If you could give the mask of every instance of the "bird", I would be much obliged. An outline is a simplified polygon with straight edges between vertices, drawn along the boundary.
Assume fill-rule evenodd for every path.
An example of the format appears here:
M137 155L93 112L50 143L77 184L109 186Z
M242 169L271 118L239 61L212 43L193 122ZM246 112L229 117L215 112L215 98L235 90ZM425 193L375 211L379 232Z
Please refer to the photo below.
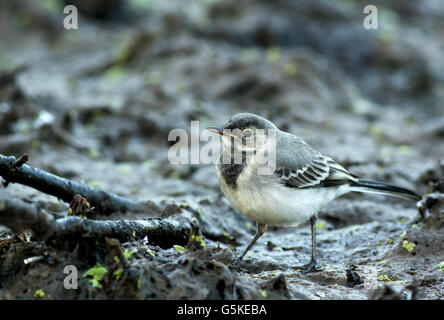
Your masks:
M220 188L233 207L249 218L257 222L257 232L239 257L235 259L233 265L239 267L242 259L256 242L267 230L268 226L285 227L294 227L310 220L311 229L311 260L306 264L293 267L305 273L319 270L316 265L316 221L319 211L335 199L350 192L375 193L418 201L421 197L413 191L396 186L359 177L351 173L331 158L322 154L311 147L301 137L279 130L275 124L264 118L251 113L240 113L232 116L223 126L210 126L205 129L222 136L223 149L215 164ZM259 172L259 168L264 167L263 158L267 156L275 161L269 165L269 173Z

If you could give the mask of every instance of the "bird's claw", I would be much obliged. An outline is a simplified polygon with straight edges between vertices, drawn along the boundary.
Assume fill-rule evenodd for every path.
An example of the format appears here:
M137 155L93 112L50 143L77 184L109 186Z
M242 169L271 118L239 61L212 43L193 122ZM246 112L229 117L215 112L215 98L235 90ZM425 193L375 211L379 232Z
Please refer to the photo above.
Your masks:
M304 274L312 272L320 271L320 268L317 268L316 264L316 260L311 260L308 264L301 266L293 267L294 269L299 270Z

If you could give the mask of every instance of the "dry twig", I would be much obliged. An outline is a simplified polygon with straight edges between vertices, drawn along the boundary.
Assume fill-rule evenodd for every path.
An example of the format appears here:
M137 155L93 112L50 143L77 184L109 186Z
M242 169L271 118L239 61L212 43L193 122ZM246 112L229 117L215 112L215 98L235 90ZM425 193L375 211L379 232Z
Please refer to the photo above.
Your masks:
M163 248L168 248L176 244L184 245L187 244L191 230L198 230L198 225L196 220L189 214L185 214L171 218L151 218L143 220L129 220L125 219L115 220L93 220L72 216L55 220L52 215L36 207L17 200L8 199L4 196L0 196L0 224L9 227L15 232L19 232L25 229L32 229L34 240L59 239L72 239L76 240L85 239L104 239L105 237L116 238L122 241L127 241L133 239L142 239L147 236L150 244L157 245Z
M56 197L68 203L72 201L74 196L78 194L87 199L90 204L98 213L105 214L110 214L114 212L143 212L152 215L161 211L153 202L146 202L142 203L134 201L97 189L92 188L80 183L75 182L55 175L41 169L31 167L31 166L24 164L28 159L26 154L18 159L12 156L8 157L0 154L0 174L5 180L4 185L6 186L10 183L19 183L36 189L40 191Z

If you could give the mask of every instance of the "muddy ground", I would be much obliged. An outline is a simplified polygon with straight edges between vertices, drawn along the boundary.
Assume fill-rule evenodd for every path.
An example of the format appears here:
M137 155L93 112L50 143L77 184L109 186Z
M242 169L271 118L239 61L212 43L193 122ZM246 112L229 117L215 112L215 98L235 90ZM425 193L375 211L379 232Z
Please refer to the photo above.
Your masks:
M444 155L444 8L434 1L374 1L379 10L379 29L367 30L362 27L364 1L214 1L97 1L79 2L79 30L63 29L63 1L19 1L0 2L0 154L8 155L30 154L29 165L138 201L152 200L162 208L175 208L168 215L191 215L198 219L205 245L161 248L141 239L111 245L102 241L34 241L30 230L19 236L0 225L0 299L342 299L403 298L442 299L444 292L444 201L442 180ZM190 129L190 120L200 120L200 128L224 123L230 115L245 111L271 118L279 127L305 138L315 148L338 161L356 175L399 185L429 196L423 201L421 217L416 203L380 196L352 194L337 200L321 212L317 227L320 271L304 274L292 268L310 260L310 233L308 223L295 228L270 228L246 257L240 272L229 266L255 233L255 224L234 210L220 192L213 165L172 165L167 160L169 130L176 128ZM11 184L0 193L38 206L53 214L68 215L69 204L20 184ZM77 266L79 274L78 290L63 289L66 265ZM96 219L145 218L126 212ZM81 276L89 270L107 271L96 283L91 276ZM119 251L126 261L111 259Z

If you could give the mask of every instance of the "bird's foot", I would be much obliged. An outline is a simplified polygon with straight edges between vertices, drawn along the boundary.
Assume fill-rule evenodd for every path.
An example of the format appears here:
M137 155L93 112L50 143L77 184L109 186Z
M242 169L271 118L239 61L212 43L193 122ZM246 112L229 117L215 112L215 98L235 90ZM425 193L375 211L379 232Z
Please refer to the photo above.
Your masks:
M294 269L302 271L300 272L305 274L308 273L313 272L320 271L320 268L317 268L316 264L316 260L314 259L312 259L308 264L301 266L297 266L292 268Z

